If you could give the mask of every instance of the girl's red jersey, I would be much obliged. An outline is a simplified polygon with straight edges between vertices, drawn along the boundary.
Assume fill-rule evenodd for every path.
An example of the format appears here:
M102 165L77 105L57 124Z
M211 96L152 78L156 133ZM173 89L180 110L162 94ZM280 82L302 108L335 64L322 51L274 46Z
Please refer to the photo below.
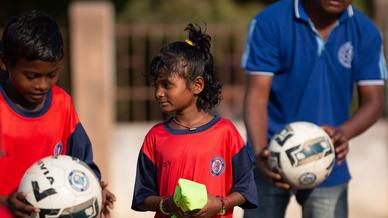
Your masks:
M194 130L179 130L171 128L166 122L155 125L148 133L145 138L139 155L135 188L132 205L132 209L139 210L137 206L144 201L145 198L151 195L164 196L172 196L180 178L183 178L198 182L206 185L208 193L217 196L225 197L232 192L238 192L244 196L247 201L242 207L246 208L255 207L256 203L256 188L251 168L252 164L249 158L244 142L239 133L231 121L217 116L209 123ZM219 217L232 217L233 211L231 210L224 215ZM162 213L157 212L155 217L165 217Z

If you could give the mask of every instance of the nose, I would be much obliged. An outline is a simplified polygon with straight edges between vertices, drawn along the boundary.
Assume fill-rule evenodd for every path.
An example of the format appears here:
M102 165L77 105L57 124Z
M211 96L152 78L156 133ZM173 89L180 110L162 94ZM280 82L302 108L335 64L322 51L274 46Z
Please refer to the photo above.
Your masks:
M41 78L40 78L36 81L35 85L35 89L39 91L40 92L45 92L50 88L51 84L51 83L50 79L43 77Z
M155 89L155 98L158 99L162 98L165 94L164 91L164 89L159 86L156 86Z

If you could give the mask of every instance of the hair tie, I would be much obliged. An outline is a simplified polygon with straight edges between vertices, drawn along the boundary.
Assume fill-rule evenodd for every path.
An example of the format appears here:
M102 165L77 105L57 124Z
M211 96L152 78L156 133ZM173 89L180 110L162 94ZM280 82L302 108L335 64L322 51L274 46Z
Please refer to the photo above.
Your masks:
M194 46L194 44L191 40L187 39L184 41L191 46Z

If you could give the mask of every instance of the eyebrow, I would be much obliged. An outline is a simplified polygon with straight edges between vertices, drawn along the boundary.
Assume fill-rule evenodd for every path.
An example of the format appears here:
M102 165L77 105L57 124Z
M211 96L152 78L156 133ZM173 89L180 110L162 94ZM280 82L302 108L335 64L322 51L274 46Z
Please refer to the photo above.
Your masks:
M61 68L59 65L58 67L48 72L40 72L34 71L30 69L27 69L23 70L24 72L38 74L49 74L57 71Z

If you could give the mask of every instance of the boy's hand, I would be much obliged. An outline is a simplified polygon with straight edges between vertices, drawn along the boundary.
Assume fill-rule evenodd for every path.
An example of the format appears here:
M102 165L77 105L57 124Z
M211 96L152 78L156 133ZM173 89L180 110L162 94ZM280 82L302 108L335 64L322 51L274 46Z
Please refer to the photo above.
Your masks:
M270 155L270 150L269 152L268 148L263 148L256 156L256 164L259 169L266 177L270 179L274 182L274 186L278 188L287 189L287 190L291 189L291 186L287 183L283 181L281 175L278 173L274 171L272 171L268 164L268 159Z
M32 206L25 203L24 202L26 197L24 193L20 192L16 192L7 197L7 205L9 209L13 214L15 217L26 218L31 218L31 214L34 213L38 213L40 212L39 208L36 208Z
M110 218L110 209L111 211L114 207L114 203L116 200L116 198L114 194L110 192L107 188L108 184L107 182L101 181L102 193L102 213L106 218Z
M336 157L337 159L337 163L340 164L345 160L346 156L349 151L349 145L347 136L344 134L340 128L331 127L329 126L324 125L320 127L330 136L330 137L332 141L335 148Z

